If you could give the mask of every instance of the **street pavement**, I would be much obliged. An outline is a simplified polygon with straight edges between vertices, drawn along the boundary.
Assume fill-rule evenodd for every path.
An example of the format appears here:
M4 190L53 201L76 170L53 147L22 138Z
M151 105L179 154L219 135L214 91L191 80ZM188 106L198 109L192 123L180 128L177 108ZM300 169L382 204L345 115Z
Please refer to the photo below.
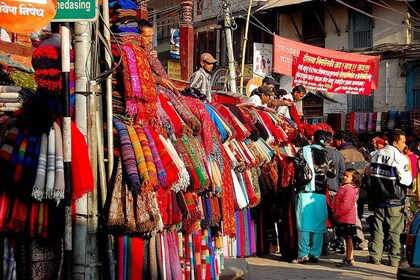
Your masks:
M318 263L298 264L294 264L287 262L281 260L281 256L276 254L271 254L263 257L259 257L236 259L230 259L226 260L225 267L221 275L220 280L231 280L235 279L254 280L265 280L320 279L366 279L370 280L377 279L396 279L396 274L397 268L388 266L383 264L377 265L366 263L368 260L368 251L355 251L355 262L353 267L336 267L336 263L341 261L345 255L339 254L335 254L321 257Z
M368 263L369 255L369 251L354 250L355 264L351 267L336 267L336 263L340 262L344 258L344 254L336 253L321 257L318 263L298 264L293 264L288 262L282 261L281 255L273 253L262 257L229 259L225 260L225 265L220 276L220 280L231 280L235 279L252 280L282 280L305 279L364 279L368 280L381 279L396 279L397 268L385 265L387 262L386 253L384 253L382 261L384 264L376 265ZM366 241L370 240L370 236L368 226L365 219L372 214L365 206L362 222Z

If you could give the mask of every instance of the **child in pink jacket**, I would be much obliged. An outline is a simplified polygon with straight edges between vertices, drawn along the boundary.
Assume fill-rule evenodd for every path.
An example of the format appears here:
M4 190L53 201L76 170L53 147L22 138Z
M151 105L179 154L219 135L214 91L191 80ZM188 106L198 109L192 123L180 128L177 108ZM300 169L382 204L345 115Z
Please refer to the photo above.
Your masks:
M353 253L353 242L352 238L356 233L357 202L359 190L362 178L361 174L357 170L350 168L345 171L343 179L343 183L338 189L338 191L332 202L332 210L334 219L336 223L335 228L336 235L344 238L346 243L346 256L344 260L336 265L342 267L352 266L354 262Z

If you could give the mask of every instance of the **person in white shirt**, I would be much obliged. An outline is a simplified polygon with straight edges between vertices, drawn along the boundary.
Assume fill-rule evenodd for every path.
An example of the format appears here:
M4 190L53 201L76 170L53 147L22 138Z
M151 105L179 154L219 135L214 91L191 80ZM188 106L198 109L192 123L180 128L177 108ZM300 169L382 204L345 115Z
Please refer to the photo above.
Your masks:
M252 91L251 95L247 101L246 102L246 103L251 104L253 104L257 106L262 106L266 107L271 98L274 98L274 95L272 91L269 87L265 86L260 86Z

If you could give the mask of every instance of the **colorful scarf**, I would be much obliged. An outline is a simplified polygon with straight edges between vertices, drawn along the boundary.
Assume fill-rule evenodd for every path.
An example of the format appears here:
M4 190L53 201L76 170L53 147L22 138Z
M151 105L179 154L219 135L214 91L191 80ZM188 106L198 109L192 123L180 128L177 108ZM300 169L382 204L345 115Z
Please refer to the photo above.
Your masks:
M113 120L117 129L120 140L121 154L123 159L123 163L128 179L129 186L132 191L136 193L139 193L141 189L141 185L138 173L137 168L134 151L131 143L129 137L126 126L117 118L115 116Z
M151 183L146 186L148 187L147 191L151 190L157 186L159 182L158 179L157 173L156 166L153 160L152 150L151 149L145 133L143 128L140 126L135 125L135 129L141 145L146 163L146 166L149 177L149 182ZM144 170L141 171L144 172Z
M143 126L143 130L145 134L151 150L152 154L153 161L156 167L159 184L160 187L165 188L168 186L167 174L162 164L161 159L154 140L148 127L147 126Z
M137 169L142 186L142 188L147 185L150 184L149 179L149 175L147 171L146 162L140 142L137 133L136 129L131 125L126 125L127 130L134 152L135 158L137 165Z

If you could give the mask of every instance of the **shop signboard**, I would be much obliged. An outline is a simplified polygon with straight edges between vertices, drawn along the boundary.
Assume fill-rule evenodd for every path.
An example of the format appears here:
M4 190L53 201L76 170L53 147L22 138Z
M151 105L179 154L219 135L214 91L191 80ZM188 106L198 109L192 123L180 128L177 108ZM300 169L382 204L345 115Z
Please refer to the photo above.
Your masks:
M96 21L98 14L98 0L57 0L57 12L55 17L52 21L59 22L66 22L87 21Z

